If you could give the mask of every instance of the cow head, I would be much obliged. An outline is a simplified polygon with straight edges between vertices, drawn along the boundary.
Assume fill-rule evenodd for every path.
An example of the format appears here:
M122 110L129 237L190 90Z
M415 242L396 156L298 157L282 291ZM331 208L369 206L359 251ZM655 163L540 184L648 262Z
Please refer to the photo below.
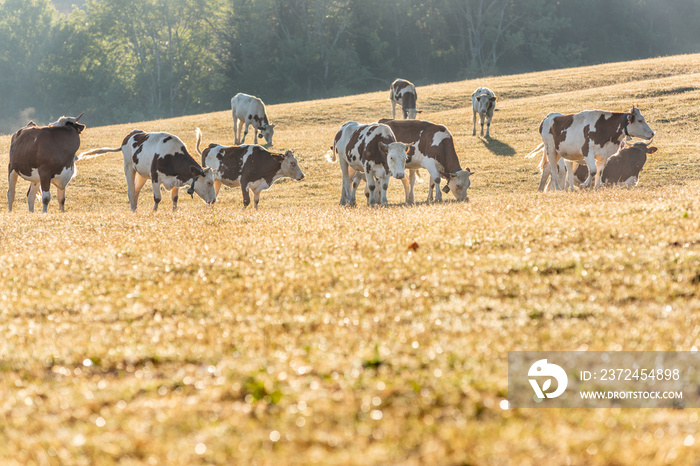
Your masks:
M287 176L297 181L301 181L305 176L299 167L298 162L291 150L287 150L284 155L280 171L283 176Z
M79 134L87 127L82 124L78 123L81 117L83 116L84 112L77 117L71 117L63 116L55 122L48 125L52 127L59 126L65 126L74 128Z
M496 96L489 94L481 94L475 97L477 105L477 112L482 116L486 115L490 108L495 105Z
M467 189L470 187L470 176L474 173L467 167L466 169L458 171L450 175L450 179L443 189L444 193L452 192L457 201L468 201Z
M623 140L620 144L618 151L615 155L619 154L622 150L626 148L631 149L635 149L642 152L647 154L651 154L655 153L658 149L657 147L649 147L648 143L643 142L639 142L632 144L627 143Z
M259 138L263 138L265 139L268 146L272 146L272 140L274 132L274 126L276 126L272 124L268 124L260 128L260 132L258 136Z
M386 158L390 175L398 179L403 179L405 175L405 165L407 157L407 151L408 147L406 144L398 142L394 142L387 144L380 141L379 144L379 149Z
M627 116L627 121L626 130L628 135L642 139L652 139L656 135L646 122L640 111L637 107L633 107Z
M192 195L192 191L197 193L199 197L203 199L208 204L213 204L216 200L216 193L214 187L214 174L212 168L208 167L203 169L197 166L191 166L191 172L193 179L192 187L187 192Z

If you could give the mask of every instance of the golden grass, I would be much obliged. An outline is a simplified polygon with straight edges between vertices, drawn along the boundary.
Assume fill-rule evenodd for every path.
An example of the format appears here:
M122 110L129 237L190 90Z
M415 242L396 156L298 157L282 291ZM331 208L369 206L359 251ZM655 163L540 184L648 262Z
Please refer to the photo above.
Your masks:
M415 464L689 464L699 456L698 410L501 410L498 403L507 397L507 352L517 350L688 350L698 345L700 330L699 204L700 54L419 87L422 117L450 127L463 164L474 169L469 203L403 206L400 182L390 184L389 209L340 208L340 169L323 158L338 127L350 118L366 123L391 114L386 92L269 107L270 118L276 124L275 149L294 148L307 179L279 182L262 194L259 211L243 211L240 190L224 188L214 210L182 194L178 213L170 212L167 194L159 212L153 214L150 187L144 187L138 213L129 213L120 153L81 162L67 192L66 213L60 216L54 197L48 215L28 214L22 201L27 182L20 182L14 212L0 214L0 335L0 461L5 464L285 464L407 463ZM540 143L536 128L544 114L598 108L622 111L637 103L655 131L659 151L649 159L637 188L544 195L535 191L539 178L535 161L521 157ZM166 130L180 136L193 150L195 126L202 128L205 142L233 143L230 114L224 111L205 115L85 130L81 150L118 144L131 129ZM490 142L471 135L470 93L480 85L490 86L500 97ZM417 200L428 195L425 183L417 187ZM0 137L0 147L9 148L9 137Z

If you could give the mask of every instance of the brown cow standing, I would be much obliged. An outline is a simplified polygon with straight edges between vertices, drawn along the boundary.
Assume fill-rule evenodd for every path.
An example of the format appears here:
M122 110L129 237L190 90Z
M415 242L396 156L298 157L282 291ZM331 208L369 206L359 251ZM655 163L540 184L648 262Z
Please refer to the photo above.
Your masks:
M27 199L30 213L34 211L34 203L38 190L41 189L42 197L42 212L46 212L51 198L50 191L51 184L56 186L60 212L65 212L65 188L76 172L75 163L77 151L80 145L80 133L85 129L85 125L78 123L83 114L76 117L62 117L57 121L48 126L40 127L31 122L13 134L10 148L8 172L8 210L12 212L17 180L19 176L31 183Z

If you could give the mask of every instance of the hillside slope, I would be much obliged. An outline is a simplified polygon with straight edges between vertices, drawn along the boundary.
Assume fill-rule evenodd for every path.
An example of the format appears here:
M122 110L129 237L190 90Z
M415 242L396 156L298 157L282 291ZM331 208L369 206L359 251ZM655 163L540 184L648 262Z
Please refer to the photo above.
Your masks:
M0 417L0 459L3 464L232 464L673 464L690 464L700 456L697 409L508 409L507 352L522 350L689 350L700 345L700 159L700 54L419 87L421 117L450 127L463 165L474 169L469 203L402 205L403 191L395 180L389 185L390 208L340 208L340 169L324 158L338 128L347 120L368 122L392 115L387 91L328 100L269 106L269 117L276 126L274 150L293 148L307 177L301 183L282 179L261 195L260 211L242 211L241 190L224 188L213 210L181 192L178 212L170 211L168 194L154 214L150 186L144 188L137 213L129 212L121 153L78 162L78 174L67 188L66 214L58 214L55 193L47 215L27 214L23 196L28 184L20 180L14 212L0 213ZM649 158L637 188L538 194L537 161L522 157L540 143L537 127L547 113L597 108L624 111L637 104L654 130L658 152ZM118 145L132 128L176 133L193 150L196 126L202 128L205 143L234 141L229 111L85 130L81 150ZM492 88L500 97L489 140L471 136L470 94L480 84ZM6 166L10 137L0 137L0 165ZM427 185L418 185L416 200L426 198Z

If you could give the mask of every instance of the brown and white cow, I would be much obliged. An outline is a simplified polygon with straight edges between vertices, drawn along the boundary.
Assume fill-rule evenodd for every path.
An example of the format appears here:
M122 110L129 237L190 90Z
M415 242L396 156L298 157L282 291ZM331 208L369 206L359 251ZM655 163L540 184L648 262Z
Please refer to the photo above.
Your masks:
M41 127L32 122L14 133L11 139L8 172L8 210L12 211L17 181L20 176L31 183L27 196L29 211L33 212L37 192L41 189L43 206L41 211L46 212L51 198L50 191L51 184L56 186L60 212L65 212L65 188L76 172L75 163L77 151L80 145L80 133L85 129L85 125L78 123L83 114L77 117L62 117L57 121L48 126Z
M493 91L486 87L478 87L472 95L473 125L473 135L476 135L476 126L477 116L478 114L481 127L480 135L484 137L484 125L486 122L486 138L490 138L490 125L495 109L497 99Z
M254 127L254 143L257 144L259 137L266 140L267 145L272 145L272 139L274 132L274 125L269 123L265 106L262 100L256 97L242 93L237 93L231 100L231 104L233 120L235 144L243 144L250 125ZM244 126L243 134L240 133Z
M257 211L261 191L269 188L278 179L286 176L298 181L302 180L304 176L292 151L288 150L283 154L273 154L258 145L225 146L212 143L201 152L200 145L202 137L201 130L196 128L196 149L202 160L202 166L214 168L214 188L217 196L222 184L231 187L241 186L245 209L250 203L249 189L254 195L254 206Z
M209 205L216 201L212 168L203 169L188 152L186 146L177 136L163 132L148 133L141 130L134 130L124 138L121 147L93 149L80 155L81 157L97 154L122 151L124 159L124 167L131 210L136 212L138 199L141 189L149 178L152 183L154 202L153 210L156 211L161 200L160 184L171 191L173 210L177 209L179 188L189 184L188 194L192 196L195 192Z
M401 106L404 119L415 119L420 111L416 110L417 94L414 84L406 80L400 78L391 83L390 90L390 94L389 99L392 104L392 118L396 118L395 108L398 103Z
M638 183L638 177L647 159L647 154L652 154L659 150L655 147L649 147L645 142L640 142L630 145L622 141L617 152L609 158L602 172L601 176L603 184L620 184L634 186Z
M414 186L418 169L425 168L430 174L428 202L433 200L433 187L436 187L435 198L438 202L442 200L440 185L441 178L445 178L447 183L443 189L445 193L451 192L458 201L468 201L467 190L470 186L470 177L473 173L468 168L462 169L455 149L453 137L448 129L444 126L425 121L409 120L393 120L383 119L378 122L388 125L392 130L397 140L410 145L408 151L409 159L406 163L406 168L410 170L409 179L403 179L406 198L406 202L410 204L414 202Z
M368 204L373 205L378 204L387 205L387 191L390 178L394 176L398 179L403 179L405 175L405 165L407 157L407 145L397 141L390 127L380 123L362 124L353 121L349 121L344 124L335 136L333 145L327 156L329 162L339 161L343 179L340 204L354 206L357 184L355 180L355 174L360 171L365 173L369 189ZM375 187L379 195L378 200Z
M584 161L589 170L589 175L581 187L589 187L595 176L595 187L601 186L600 173L608 158L618 150L620 144L625 137L635 137L643 139L651 139L655 135L636 106L627 113L619 113L599 110L585 111L574 114L564 115L555 113L547 116L540 125L540 132L543 142L539 147L544 149L550 166L557 164L560 157L573 161ZM556 190L563 189L555 176L552 181ZM567 172L568 184L573 185L573 172Z

